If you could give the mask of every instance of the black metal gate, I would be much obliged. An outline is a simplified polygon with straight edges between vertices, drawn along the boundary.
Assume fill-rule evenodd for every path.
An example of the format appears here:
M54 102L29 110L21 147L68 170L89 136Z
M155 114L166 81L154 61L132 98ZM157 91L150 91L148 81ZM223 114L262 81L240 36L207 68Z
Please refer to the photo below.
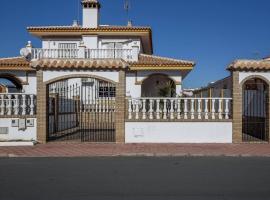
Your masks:
M244 142L249 142L254 141L252 142L268 141L269 134L268 115L269 115L268 110L268 85L264 81L260 79L255 78L249 80L244 84L243 89L243 119L242 128L243 132L242 134L242 138Z
M115 103L116 89L115 84L95 78L73 78L53 83L48 86L48 141L69 141L92 142L115 142Z

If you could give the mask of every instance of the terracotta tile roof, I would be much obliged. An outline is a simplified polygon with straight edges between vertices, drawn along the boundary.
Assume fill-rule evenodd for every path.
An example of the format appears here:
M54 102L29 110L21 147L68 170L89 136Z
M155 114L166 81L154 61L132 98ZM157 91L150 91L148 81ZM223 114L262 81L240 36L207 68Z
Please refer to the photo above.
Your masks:
M30 65L34 68L53 69L62 69L66 68L75 69L123 69L128 67L128 63L127 63L121 59L112 59L114 60L109 59L105 60L105 59L100 60L96 60L76 59L41 59L43 60L32 61Z
M269 56L265 58L263 59L265 60L270 60L270 56Z
M98 3L98 0L82 0L81 3L90 3L95 2L93 3Z
M227 70L234 70L249 71L258 70L265 71L270 70L270 60L266 60L268 59L264 60L237 60L233 62L233 63L228 66Z
M195 62L184 60L173 59L164 57L157 56L151 55L141 54L140 53L138 62L130 62L132 68L133 67L146 67L144 66L153 67L164 67L164 69L168 68L169 67L194 67L195 63Z
M0 58L0 70L18 70L23 71L28 70L26 71L33 70L30 66L30 62L28 61L23 57L10 57L8 58Z
M150 27L142 26L102 26L102 25L97 28L86 28L79 26L39 26L27 27L27 30L31 32L32 31L151 31L151 29Z

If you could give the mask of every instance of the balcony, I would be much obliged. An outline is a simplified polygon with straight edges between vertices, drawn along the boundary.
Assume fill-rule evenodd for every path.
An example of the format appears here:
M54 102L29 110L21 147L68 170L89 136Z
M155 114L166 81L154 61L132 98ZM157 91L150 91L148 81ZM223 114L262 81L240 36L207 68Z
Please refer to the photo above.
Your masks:
M74 49L50 49L36 48L32 48L31 51L31 58L32 60L45 59L122 59L126 61L137 61L138 59L138 55L139 53L137 49L88 49L84 48Z

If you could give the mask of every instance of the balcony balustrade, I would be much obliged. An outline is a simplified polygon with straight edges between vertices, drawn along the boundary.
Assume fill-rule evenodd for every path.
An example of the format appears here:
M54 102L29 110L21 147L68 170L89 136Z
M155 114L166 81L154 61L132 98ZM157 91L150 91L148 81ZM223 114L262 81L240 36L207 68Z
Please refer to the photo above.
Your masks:
M174 120L227 120L231 119L231 106L232 98L128 98L128 116L127 116L129 120L167 120L165 121Z
M84 49L86 48L80 49L50 49L36 48L32 48L31 51L31 59L37 60L38 59L122 59L126 61L136 61L138 58L138 53L136 50L132 49Z

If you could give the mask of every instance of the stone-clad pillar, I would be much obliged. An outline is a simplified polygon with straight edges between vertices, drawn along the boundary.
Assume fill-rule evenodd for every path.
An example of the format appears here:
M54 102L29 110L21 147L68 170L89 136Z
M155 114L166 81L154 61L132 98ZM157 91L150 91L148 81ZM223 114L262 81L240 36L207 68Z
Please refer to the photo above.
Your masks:
M47 103L46 99L47 93L46 86L43 82L43 72L42 70L38 70L37 73L37 115L37 141L40 143L46 143L47 141Z
M239 71L232 71L232 94L233 102L232 109L233 127L233 143L241 143L242 141L242 90L241 86L239 82Z
M125 71L119 71L119 83L117 84L116 91L116 111L115 115L116 131L116 142L119 143L124 143L125 141L125 103L126 85L126 80Z

